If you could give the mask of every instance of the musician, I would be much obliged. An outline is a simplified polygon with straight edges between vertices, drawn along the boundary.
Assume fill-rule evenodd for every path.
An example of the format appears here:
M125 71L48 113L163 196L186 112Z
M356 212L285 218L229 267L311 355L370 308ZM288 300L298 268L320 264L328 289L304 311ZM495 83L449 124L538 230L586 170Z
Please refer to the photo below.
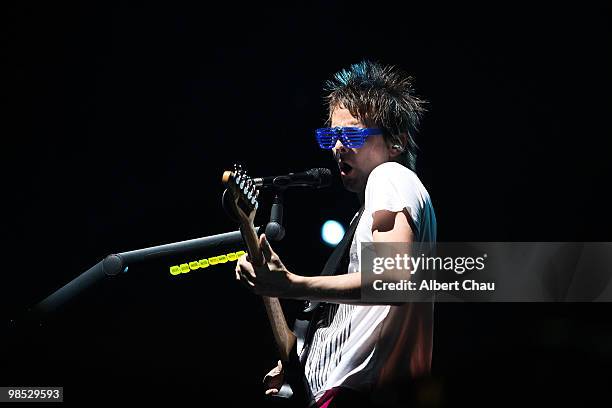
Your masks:
M271 247L264 234L260 238L260 246L266 260L264 267L254 268L246 255L240 258L236 267L236 277L258 295L326 302L323 317L309 343L308 355L303 368L308 385L319 407L352 406L372 406L399 403L402 390L409 389L414 380L429 373L431 365L433 332L433 302L420 302L382 305L360 304L360 289L359 250L361 242L397 242L434 244L436 237L436 220L429 194L415 173L416 149L414 137L424 110L424 101L414 94L411 77L395 67L364 60L339 72L325 84L330 128L317 130L317 141L322 148L331 150L345 188L357 195L363 207L350 247L345 271L333 276L303 276L287 268ZM281 361L266 377L267 394L276 394L284 376Z

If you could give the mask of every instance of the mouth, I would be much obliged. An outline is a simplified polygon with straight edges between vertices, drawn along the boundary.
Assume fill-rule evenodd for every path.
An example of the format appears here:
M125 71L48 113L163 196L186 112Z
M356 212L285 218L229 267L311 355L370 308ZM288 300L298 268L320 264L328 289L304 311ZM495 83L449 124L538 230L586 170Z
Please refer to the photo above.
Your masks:
M340 161L338 164L339 165L340 173L342 176L346 176L350 174L353 169L352 166L345 162Z

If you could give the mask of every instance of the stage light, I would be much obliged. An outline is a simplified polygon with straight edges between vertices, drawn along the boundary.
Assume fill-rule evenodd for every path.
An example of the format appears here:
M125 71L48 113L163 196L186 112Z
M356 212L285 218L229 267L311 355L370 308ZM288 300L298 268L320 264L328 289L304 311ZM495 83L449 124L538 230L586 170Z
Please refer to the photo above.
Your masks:
M339 222L332 220L327 220L323 225L321 229L321 235L322 239L327 245L332 246L336 246L342 239L345 233L345 229Z

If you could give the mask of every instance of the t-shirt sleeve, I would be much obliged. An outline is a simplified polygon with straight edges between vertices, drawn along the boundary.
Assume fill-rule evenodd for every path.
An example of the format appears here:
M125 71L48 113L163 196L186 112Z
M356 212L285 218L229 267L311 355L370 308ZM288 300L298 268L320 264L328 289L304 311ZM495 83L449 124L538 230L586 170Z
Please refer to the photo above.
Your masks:
M369 178L366 189L366 200L368 211L371 215L380 210L386 210L394 212L398 212L407 209L416 227L420 226L420 220L423 206L423 202L421 198L418 178L409 170L398 164L383 164L372 171Z

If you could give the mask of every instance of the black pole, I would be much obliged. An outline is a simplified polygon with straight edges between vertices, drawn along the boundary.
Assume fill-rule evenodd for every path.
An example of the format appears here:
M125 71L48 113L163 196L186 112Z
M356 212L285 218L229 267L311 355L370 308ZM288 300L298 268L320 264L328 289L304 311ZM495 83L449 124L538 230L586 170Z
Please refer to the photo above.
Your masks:
M242 237L240 231L236 231L204 237L125 252L109 255L92 267L65 285L34 306L30 311L39 316L48 314L56 311L69 301L106 279L112 279L123 273L127 273L129 266L164 257L169 257L202 250L211 250L226 246L242 244Z
M108 255L101 261L59 289L28 310L37 318L53 313L70 301L102 281L115 278L128 272L129 266L161 258L186 254L194 251L213 250L224 247L243 243L240 230L236 231L162 245L120 253ZM266 227L256 227L258 235L265 231L271 240L276 241L282 240L285 234L285 230L283 226L283 196L284 188L280 188L276 192L270 215L270 221ZM231 205L227 202L230 198L225 189L222 198L222 206L231 218L236 220L236 216L231 210Z

